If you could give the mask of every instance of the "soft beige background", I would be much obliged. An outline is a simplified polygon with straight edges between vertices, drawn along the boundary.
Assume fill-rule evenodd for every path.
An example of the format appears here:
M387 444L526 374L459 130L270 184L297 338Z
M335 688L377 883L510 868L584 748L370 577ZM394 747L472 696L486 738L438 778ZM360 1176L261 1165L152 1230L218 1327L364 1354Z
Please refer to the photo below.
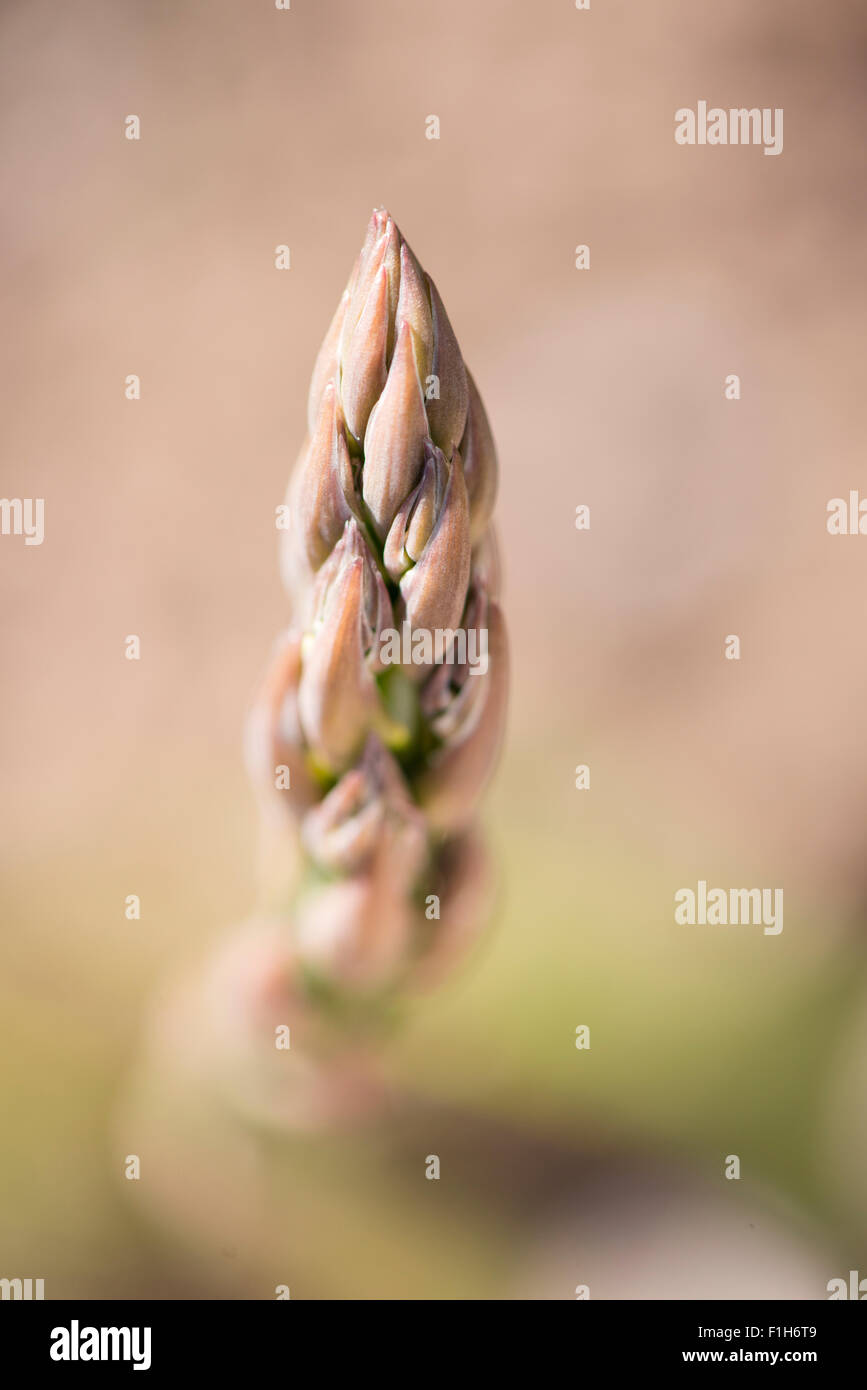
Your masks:
M843 1041L862 1011L867 660L863 636L866 541L826 535L826 501L866 485L863 382L867 16L859 3L595 0L588 14L566 1L297 0L283 13L264 0L27 2L2 9L4 216L3 495L46 497L45 545L2 537L2 973L8 1202L0 1207L2 1261L51 1279L54 1292L102 1292L110 1269L128 1293L165 1289L165 1265L132 1236L110 1119L151 988L247 912L254 897L255 817L239 760L242 711L284 613L272 516L302 435L308 374L375 203L385 203L438 284L495 426L501 461L500 517L515 668L510 738L487 812L502 873L498 932L468 975L426 1006L398 1052L406 1085L470 1112L585 1149L594 1134L637 1157L660 1146L664 1174L686 1165L718 1187L722 1154L740 1152L750 1175L819 1224L822 1242L856 1260L865 1135L846 1120L863 1109L863 1078ZM671 922L672 891L699 879L785 887L785 932L683 935ZM784 107L785 153L675 145L674 110L697 103ZM477 1248L490 1252L505 1229L475 1180L455 1195ZM469 1293L531 1286L512 1245L469 1281ZM318 1296L352 1291L329 1277L346 1252L318 1229ZM327 1201L336 1233L357 1195L344 1173ZM535 1232L535 1206L519 1187L509 1220ZM178 1290L209 1293L214 1272L206 1260ZM592 1054L574 1053L578 1022L596 1025ZM448 1293L448 1254L421 1293ZM143 922L125 923L123 897L142 894ZM592 765L591 793L572 790L577 762ZM142 662L123 660L125 634L141 635ZM742 636L741 663L721 657L729 632ZM592 531L573 530L577 503L591 505ZM574 270L574 247L591 244L591 272ZM727 373L741 375L742 401L723 399ZM291 245L292 271L274 270L274 247ZM142 401L124 400L124 377L141 375ZM141 116L141 142L123 138L126 114ZM412 1226L390 1199L376 1219ZM429 113L441 118L440 142L423 138ZM412 1289L412 1259L395 1281ZM816 1273L817 1297L837 1267Z

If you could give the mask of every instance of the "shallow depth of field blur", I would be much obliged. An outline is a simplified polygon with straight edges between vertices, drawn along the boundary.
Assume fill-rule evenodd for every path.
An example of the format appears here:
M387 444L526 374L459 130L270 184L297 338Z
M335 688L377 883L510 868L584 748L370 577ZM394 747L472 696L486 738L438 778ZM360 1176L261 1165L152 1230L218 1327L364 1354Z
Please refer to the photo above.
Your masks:
M867 1268L867 646L864 641L866 540L827 535L826 502L867 484L863 377L867 16L858 0L732 0L723 4L493 0L295 0L285 13L266 0L85 0L73 9L40 0L7 0L0 16L4 170L3 496L46 498L44 545L1 537L4 791L0 815L0 1277L44 1277L47 1297L272 1297L279 1283L301 1298L572 1298L583 1283L594 1297L825 1297L829 1279ZM386 204L438 286L487 406L501 453L499 516L514 667L509 739L483 814L500 879L493 927L465 970L416 1009L388 1058L399 1105L365 1131L335 1139L262 1135L205 1106L196 1122L138 1130L128 1091L155 991L197 966L255 904L257 824L239 747L244 708L287 611L278 581L274 512L303 434L308 375L375 204ZM784 108L784 152L675 145L674 111L697 103ZM784 888L785 930L675 926L673 893L697 883ZM142 400L124 400L126 374L141 375ZM741 662L723 660L727 634L741 636ZM742 400L724 399L724 377L741 375ZM141 662L123 659L128 633L141 636ZM277 244L291 246L292 271L274 270ZM576 244L591 245L591 271L574 269ZM141 1155L141 1180L122 1177L128 1153ZM574 530L577 504L591 506L591 531ZM141 141L123 138L127 114L141 116ZM141 922L123 917L130 893L142 896ZM574 790L579 763L591 766L591 790ZM429 1153L441 1158L440 1182L423 1177ZM725 1180L727 1155L740 1157L741 1180ZM579 1024L591 1027L590 1051L573 1046ZM433 112L442 139L424 139Z

